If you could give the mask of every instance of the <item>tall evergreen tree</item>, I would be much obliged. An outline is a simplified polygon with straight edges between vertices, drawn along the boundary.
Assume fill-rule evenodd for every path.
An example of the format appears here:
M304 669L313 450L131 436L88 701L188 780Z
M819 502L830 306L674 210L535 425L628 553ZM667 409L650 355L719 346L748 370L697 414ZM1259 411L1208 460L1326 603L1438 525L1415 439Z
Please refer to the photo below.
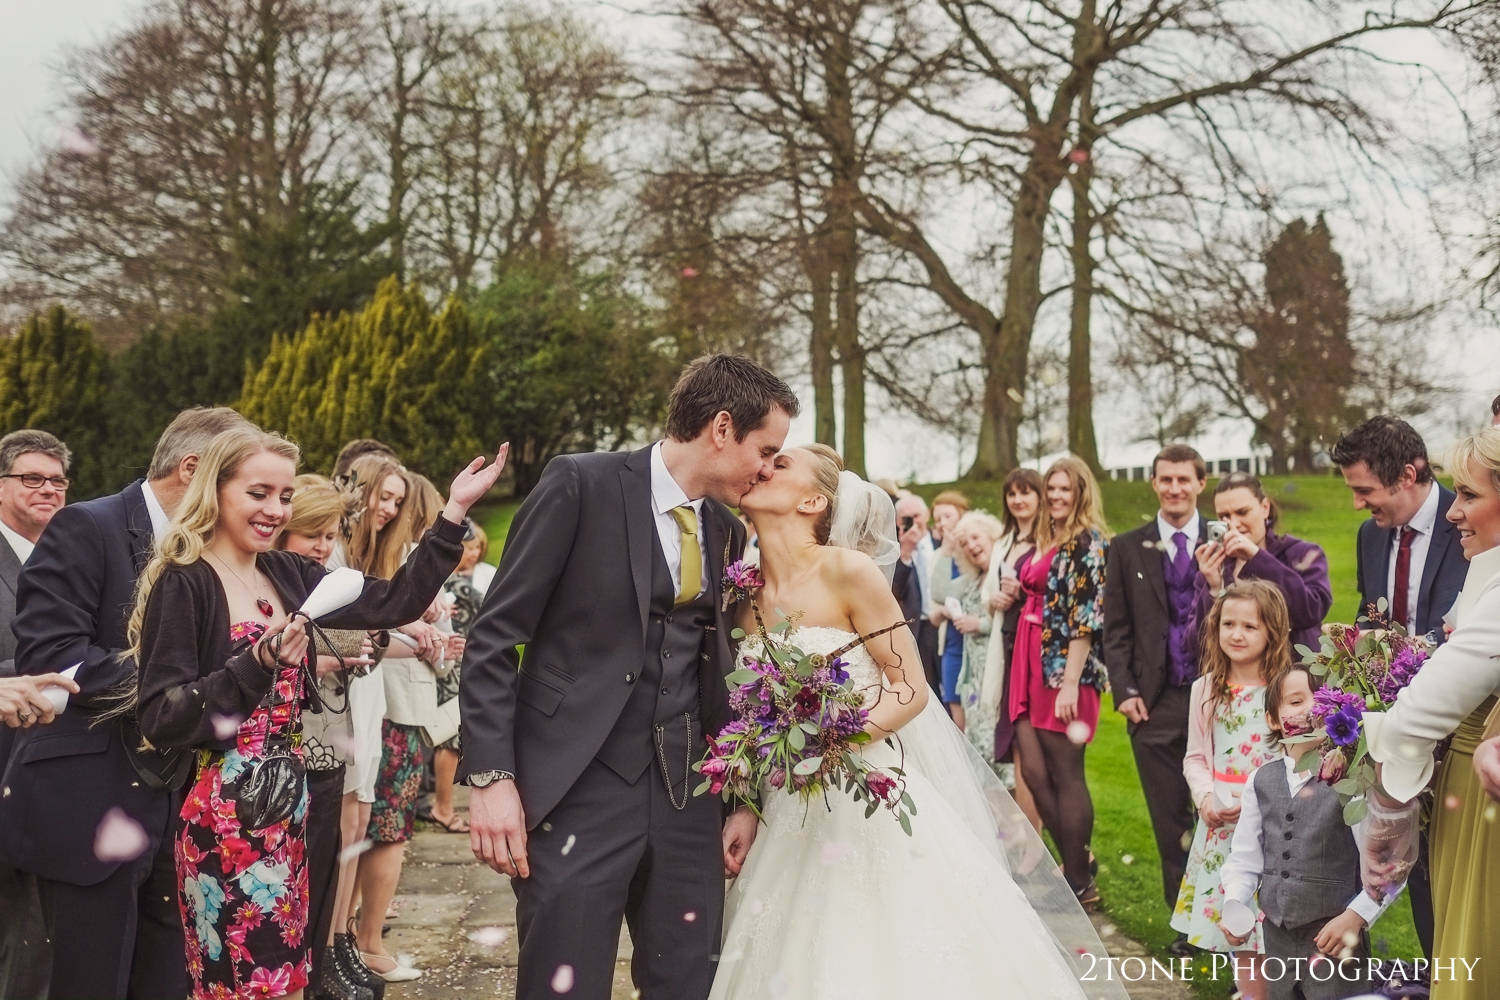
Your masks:
M23 428L45 429L67 443L75 456L71 475L77 482L76 498L86 498L104 491L106 476L100 448L104 440L104 402L110 381L110 358L105 350L96 340L90 327L69 313L62 305L55 305L44 313L34 313L15 336L0 341L0 434Z
M1241 354L1240 375L1248 390L1266 411L1256 420L1256 438L1271 449L1273 465L1279 471L1310 471L1314 452L1331 442L1351 419L1345 396L1356 379L1354 349L1349 337L1349 294L1341 256L1332 248L1332 236L1321 214L1312 227L1300 218L1285 227L1263 254L1265 298L1262 308L1250 322L1255 342Z

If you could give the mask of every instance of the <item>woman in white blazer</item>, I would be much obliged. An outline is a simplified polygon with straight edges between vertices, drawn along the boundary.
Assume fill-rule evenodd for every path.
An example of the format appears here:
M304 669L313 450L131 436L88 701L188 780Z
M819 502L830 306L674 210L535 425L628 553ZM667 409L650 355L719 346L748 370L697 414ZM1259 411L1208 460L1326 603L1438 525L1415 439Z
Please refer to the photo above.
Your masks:
M1370 754L1379 764L1386 805L1410 801L1428 785L1436 769L1435 800L1429 834L1430 863L1435 920L1434 958L1446 960L1462 959L1456 976L1434 971L1431 1000L1478 1000L1500 996L1500 922L1493 917L1500 905L1500 823L1493 818L1497 807L1485 794L1472 757L1482 741L1500 731L1500 541L1500 429L1489 428L1457 443L1449 459L1457 496L1446 517L1458 527L1471 570L1456 607L1456 628L1386 713L1365 715ZM1451 737L1450 747L1439 765L1433 758L1438 742Z

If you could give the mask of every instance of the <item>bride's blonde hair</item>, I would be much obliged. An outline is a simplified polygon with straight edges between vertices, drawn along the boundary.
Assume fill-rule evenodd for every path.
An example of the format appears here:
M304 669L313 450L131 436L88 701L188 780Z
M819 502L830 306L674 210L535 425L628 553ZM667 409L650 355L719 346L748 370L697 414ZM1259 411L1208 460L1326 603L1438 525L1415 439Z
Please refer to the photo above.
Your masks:
M1471 488L1478 486L1474 481L1470 468L1471 463L1484 469L1488 472L1492 487L1500 492L1500 428L1489 427L1461 439L1450 448L1446 464L1456 486Z
M828 545L836 503L841 473L845 467L842 457L832 448L822 442L797 446L814 457L812 466L816 491L827 499L828 503L814 523L815 538L819 545Z

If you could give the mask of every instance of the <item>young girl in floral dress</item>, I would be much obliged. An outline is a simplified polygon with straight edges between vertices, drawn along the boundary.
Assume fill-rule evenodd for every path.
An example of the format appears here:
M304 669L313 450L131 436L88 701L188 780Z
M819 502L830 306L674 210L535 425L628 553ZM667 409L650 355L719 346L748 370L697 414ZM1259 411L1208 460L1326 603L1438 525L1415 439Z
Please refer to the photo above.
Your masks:
M1183 770L1199 815L1171 926L1187 935L1189 943L1204 950L1237 954L1236 985L1247 1000L1265 1000L1267 985L1262 975L1240 977L1241 970L1259 966L1264 951L1258 910L1255 927L1245 944L1233 948L1219 929L1223 897L1219 873L1228 858L1242 794L1249 776L1263 763L1278 756L1271 743L1263 696L1268 680L1291 666L1287 605L1279 590L1264 581L1235 582L1215 601L1202 632L1202 676L1191 686L1188 747Z
M302 758L301 712L311 673L305 621L293 614L327 573L321 565L294 552L273 550L274 540L291 516L298 449L285 439L247 425L224 431L206 449L192 483L141 579L129 633L138 667L138 689L133 700L142 735L158 748L181 748L196 755L196 775L185 796L174 853L193 1000L288 997L300 1000L310 980L312 939L307 926L309 894L304 830L309 800L305 777L287 800L291 815L249 828L232 785L273 752ZM459 560L466 509L495 482L502 461L481 471L479 458L456 478L443 516L392 580L366 579L361 596L319 621L332 627L362 629L387 627L419 616Z

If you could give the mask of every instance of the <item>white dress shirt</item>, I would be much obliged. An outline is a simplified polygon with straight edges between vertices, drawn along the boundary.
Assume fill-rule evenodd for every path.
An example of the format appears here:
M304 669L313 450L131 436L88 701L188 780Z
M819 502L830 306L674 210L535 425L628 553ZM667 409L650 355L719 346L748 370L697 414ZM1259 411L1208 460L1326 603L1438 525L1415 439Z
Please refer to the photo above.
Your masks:
M1254 899L1264 868L1262 817L1255 789L1257 770L1248 779L1245 793L1240 800L1241 812L1231 840L1231 854L1221 870L1221 883L1226 898L1233 898L1254 910ZM1400 894L1399 890L1378 903L1362 890L1349 902L1348 907L1364 919L1367 927L1372 925ZM1295 758L1285 756L1267 763L1262 767L1281 767L1285 772L1291 794L1295 796L1316 774L1316 769L1295 772Z
M149 481L145 481L142 485L145 501L150 519L155 540L159 542L167 530L170 520L159 501L155 496Z
M929 533L924 532L923 536L912 553L912 563L917 574L921 606L924 614L930 613L931 603L931 568L934 555L934 547Z
M1404 527L1410 527L1416 532L1411 543L1411 557L1408 587L1408 621L1400 623L1411 633L1415 632L1420 587L1424 568L1436 524L1439 493L1437 483L1428 483L1428 494L1416 513ZM1389 605L1394 602L1394 596L1397 560L1399 554L1401 530L1397 528L1389 556L1386 592Z
M0 518L0 536L3 536L15 553L20 563L24 565L28 559L34 548L34 543L9 527L4 521Z
M692 507L697 518L700 555L703 562L700 578L704 586L708 585L707 543L703 533L702 498L690 499L668 471L662 456L662 443L658 442L652 449L650 455L652 502L656 530L663 554L671 575L674 594L681 589L681 556L682 551L681 528L671 511L677 507L686 505Z
M1174 559L1177 551L1174 535L1181 534L1186 535L1186 551L1191 559L1197 546L1201 531L1199 512L1195 509L1187 523L1181 529L1171 525L1160 511L1156 519L1161 542L1165 545L1164 552L1169 560Z

